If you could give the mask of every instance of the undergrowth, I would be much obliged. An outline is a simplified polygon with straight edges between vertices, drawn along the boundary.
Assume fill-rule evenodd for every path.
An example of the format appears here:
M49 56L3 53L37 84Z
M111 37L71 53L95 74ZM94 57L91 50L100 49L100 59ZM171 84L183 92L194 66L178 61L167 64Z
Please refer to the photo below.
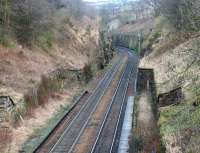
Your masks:
M191 98L183 100L179 105L174 105L166 107L161 108L160 112L160 116L159 120L160 130L162 135L171 134L172 134L180 130L182 130L198 126L199 124L200 126L200 117L199 119L200 113L200 87L197 85L191 85L187 90L188 94L189 92Z
M72 99L68 99L68 101L71 101L70 104L66 104L65 106L61 106L59 110L54 114L52 118L47 121L44 126L34 129L34 131L32 135L29 138L23 145L21 150L24 152L33 152L34 150L44 139L52 130L59 121L69 110L73 104L77 99L83 91L83 89L81 89L78 93L74 95ZM90 72L91 69L90 64L89 69L90 69L89 72L87 72L89 70L86 70L85 74L86 73L90 73L88 74L91 75ZM105 68L107 69L112 65L109 65ZM92 78L86 78L89 79L88 81ZM86 76L88 77L87 74Z
M74 26L69 17L65 17L63 21L64 23L68 25L72 28L74 27Z
M68 99L67 101L73 101L69 104L65 104L65 105L60 107L60 108L53 116L53 117L48 120L45 124L46 125L40 126L42 127L35 128L33 133L29 138L23 145L22 147L22 151L27 152L33 152L34 150L44 139L52 130L57 124L64 115L68 112L70 108L78 97L80 96L81 92L81 90L79 93L74 95L72 99Z
M49 31L44 32L40 33L38 37L37 38L38 47L39 45L43 50L48 52L51 48L52 49L54 41L54 36L53 32Z
M1 44L6 47L13 48L17 47L16 46L16 45L9 37L5 35L1 35L0 38L0 44Z
M35 147L39 145L45 137L49 134L56 124L60 119L61 118L62 118L65 112L69 110L69 105L64 105L66 106L62 106L53 116L53 118L52 118L48 121L47 122L44 126L36 128L35 130L34 128L33 136L32 134L29 138L24 144L22 148L23 151L26 152L34 152L32 151L36 148Z

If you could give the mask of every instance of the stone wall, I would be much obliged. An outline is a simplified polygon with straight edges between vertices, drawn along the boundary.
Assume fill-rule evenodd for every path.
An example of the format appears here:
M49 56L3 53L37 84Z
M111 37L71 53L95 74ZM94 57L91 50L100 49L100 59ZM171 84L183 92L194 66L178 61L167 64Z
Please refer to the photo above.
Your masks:
M182 92L182 88L180 87L178 88L177 88L173 90L166 93L159 94L158 99L158 103L160 107L166 106L174 104L177 104L181 102L184 97L184 96Z

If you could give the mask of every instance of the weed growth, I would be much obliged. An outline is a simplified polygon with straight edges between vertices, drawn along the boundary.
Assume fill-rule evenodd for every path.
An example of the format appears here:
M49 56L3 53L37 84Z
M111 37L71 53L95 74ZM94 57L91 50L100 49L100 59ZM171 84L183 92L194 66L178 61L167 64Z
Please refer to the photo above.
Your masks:
M40 33L40 34L37 39L37 42L38 44L43 50L48 51L50 50L48 49L52 49L54 40L54 36L53 32L49 31L48 32L44 32Z

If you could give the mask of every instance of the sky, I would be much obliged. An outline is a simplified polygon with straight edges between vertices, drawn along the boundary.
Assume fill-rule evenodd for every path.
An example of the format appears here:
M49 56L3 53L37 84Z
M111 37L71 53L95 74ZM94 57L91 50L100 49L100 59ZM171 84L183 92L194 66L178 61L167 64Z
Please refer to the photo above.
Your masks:
M112 2L110 3L116 2L120 2L122 0L84 0L82 1L91 2L104 3L109 3ZM126 0L129 1L135 1L133 0Z
M122 2L123 0L84 0L82 1L88 2L96 6L100 6L104 4L118 4ZM133 1L137 1L135 0L124 0L124 1L128 2Z
M84 0L82 1L93 2L110 2L108 1L112 2L114 0ZM115 1L116 1L117 0L115 0Z

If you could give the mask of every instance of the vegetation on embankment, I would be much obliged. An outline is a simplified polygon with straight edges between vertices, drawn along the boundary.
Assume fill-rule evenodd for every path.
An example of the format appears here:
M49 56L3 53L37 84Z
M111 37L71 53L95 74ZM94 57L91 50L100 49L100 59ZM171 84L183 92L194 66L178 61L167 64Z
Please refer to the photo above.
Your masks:
M92 75L96 76L92 78L88 79L90 80L84 80L87 82L84 82L84 87L79 87L75 94L70 97L66 99L65 97L64 101L66 101L53 113L52 117L47 120L41 125L34 128L32 132L23 144L23 145L19 146L22 147L19 149L25 152L33 152L36 148L46 137L59 122L62 117L67 113L74 103L79 98L83 91L87 91L90 92L95 88L95 84L97 85L99 80L100 79L102 79L102 77L111 66L113 66L113 63L117 61L119 57L117 56L115 56L111 62L103 69L99 71ZM120 68L118 76L117 80L118 79L119 79L121 72L124 66L124 63ZM99 77L99 79L94 78L97 77ZM126 60L125 58L124 61Z
M89 82L95 72L103 68L111 59L113 54L104 31L99 33L99 22L100 18L95 11L80 0L56 1L56 2L45 0L12 1L10 0L2 0L0 6L0 73L0 95L8 95L12 97L16 105L12 112L13 120L15 122L31 113L35 107L42 106L48 102L48 98L55 92L62 90L65 81L68 89L72 86L71 82L75 81L78 85L81 81ZM69 76L74 74L74 78Z
M182 87L184 98L180 104L159 108L159 121L158 123L163 143L166 147L166 152L172 153L177 152L183 153L184 152L200 152L199 144L200 138L200 112L200 60L200 14L199 10L200 4L199 0L169 0L165 1L155 0L140 0L138 9L128 10L137 16L138 12L142 15L122 25L121 25L119 34L123 35L123 31L129 34L133 31L136 33L147 31L142 39L141 52L141 58L140 67L149 68L153 68L155 73L155 77L157 92L158 94L167 92L178 87ZM145 15L149 11L151 12L151 16ZM147 22L149 18L150 22ZM127 41L129 39L123 39Z
M141 61L140 66L143 67L154 68L155 73L155 77L158 94L161 93L167 92L181 86L185 97L180 104L159 108L159 120L158 124L160 128L160 132L162 137L162 140L166 147L166 151L171 153L176 152L199 152L200 150L199 146L200 134L199 128L200 122L200 83L199 72L200 74L200 48L199 44L200 44L199 22L197 14L192 14L192 13L196 11L193 5L185 9L188 14L187 9L192 9L191 14L185 15L180 14L182 19L174 20L177 14L167 14L170 12L162 12L162 14L156 18L154 27L149 35L145 39L142 48L146 50L144 58ZM186 5L181 6L180 10L189 4L189 1L180 1ZM166 9L171 9L175 7L165 4ZM187 25L182 23L188 21ZM163 4L159 7L164 7ZM189 16L194 15L193 17Z
M57 1L56 2L45 0L31 0L25 1L2 0L0 6L0 57L1 61L0 66L0 87L1 85L0 93L3 95L10 94L16 103L24 96L20 93L27 93L25 92L39 83L43 75L47 76L51 72L61 68L80 70L86 65L92 65L95 70L96 63L101 61L98 60L101 55L101 50L99 49L98 38L99 33L98 16L94 19L95 11L93 14L94 16L88 15L91 8L85 9L86 5L81 0Z
M154 77L154 73L153 69L145 69L139 68L137 76L137 82L135 98L134 102L133 129L132 134L130 138L129 144L130 146L129 152L139 153L142 152L158 152L163 153L165 150L160 140L160 136L159 129L157 125L158 117L157 111L156 94L156 89Z
M1 0L0 5L0 95L10 95L15 104L10 113L8 122L6 128L10 129L9 142L5 145L0 144L2 146L0 152L5 148L13 152L18 152L22 144L31 134L37 125L41 125L41 122L45 122L59 111L64 112L58 108L67 106L70 101L64 100L75 94L81 86L86 86L89 81L95 76L97 72L101 70L109 63L113 56L113 51L111 50L110 43L105 31L99 31L100 17L94 9L87 5L81 0L54 1L50 0Z
M135 98L134 109L134 118L132 135L131 136L129 142L130 147L129 152L133 153L152 152L164 153L165 149L162 144L160 140L159 128L157 126L157 120L155 115L154 114L153 110L156 105L152 103L152 97L151 93L147 90L144 90L143 92L137 94Z

